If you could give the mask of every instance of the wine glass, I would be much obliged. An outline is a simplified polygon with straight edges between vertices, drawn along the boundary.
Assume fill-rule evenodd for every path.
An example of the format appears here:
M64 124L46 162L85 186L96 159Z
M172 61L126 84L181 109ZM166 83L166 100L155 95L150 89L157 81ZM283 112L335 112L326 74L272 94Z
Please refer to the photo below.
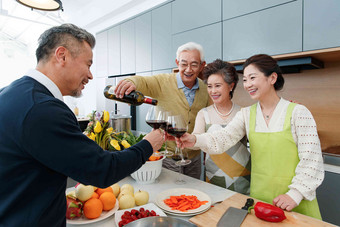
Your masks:
M186 182L183 178L183 166L191 163L191 160L188 160L188 153L186 152L180 151L180 149L176 147L176 149L175 153L172 157L173 160L178 161L175 163L179 168L179 173L177 178L175 182L175 183L180 185L182 184L186 184ZM187 164L180 164L180 165L177 163L181 163L181 159L182 160L188 161Z
M172 136L179 138L187 131L187 125L182 116L180 115L177 115L173 116L169 116L168 119L168 124L167 133L171 135ZM175 183L180 184L182 184L187 183L184 180L180 179L181 178L182 170L182 166L184 166L190 164L191 162L192 161L187 158L187 155L183 155L183 152L180 146L177 146L176 149L175 153L172 157L172 159L176 161L175 165L178 165L180 169L179 179L177 179Z
M146 115L146 123L154 129L158 129L160 128L165 129L167 124L166 118L164 117L165 113L160 106L151 106L148 111ZM160 154L154 152L153 155L156 156L160 156Z
M173 154L173 152L168 150L167 147L167 139L165 136L165 149L164 151L160 151L159 154L161 155L168 156L172 156ZM161 128L167 132L167 129L169 125L168 121L168 117L172 114L168 111L163 111L163 117L166 121L166 125L165 128L162 128L161 126Z

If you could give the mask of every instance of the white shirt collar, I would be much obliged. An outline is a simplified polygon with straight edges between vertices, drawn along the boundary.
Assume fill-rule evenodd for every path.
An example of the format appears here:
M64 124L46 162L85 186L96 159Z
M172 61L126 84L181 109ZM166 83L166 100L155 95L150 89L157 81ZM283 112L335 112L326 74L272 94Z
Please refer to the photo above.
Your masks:
M55 83L45 75L37 70L35 69L31 69L25 74L28 76L34 79L43 85L51 92L54 97L64 102L63 97L61 92Z

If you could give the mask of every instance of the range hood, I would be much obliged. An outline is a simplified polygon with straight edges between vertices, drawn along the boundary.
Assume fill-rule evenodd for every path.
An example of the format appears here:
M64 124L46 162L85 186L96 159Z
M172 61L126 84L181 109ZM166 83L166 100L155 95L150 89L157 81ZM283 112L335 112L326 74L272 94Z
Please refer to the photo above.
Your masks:
M311 57L300 57L302 58L285 59L281 60L277 60L279 66L284 74L293 73L298 73L302 70L318 69L323 68L324 68L324 63L321 61L315 58ZM243 64L237 64L239 65L235 65L237 72L242 73L243 73Z

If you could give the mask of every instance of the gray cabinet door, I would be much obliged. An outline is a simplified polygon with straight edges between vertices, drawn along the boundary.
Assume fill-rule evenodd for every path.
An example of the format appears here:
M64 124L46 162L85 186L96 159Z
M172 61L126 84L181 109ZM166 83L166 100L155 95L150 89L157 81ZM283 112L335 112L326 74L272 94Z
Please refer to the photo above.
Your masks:
M143 104L139 106L136 106L136 130L142 132L149 132L151 131L151 127L145 122L146 115L151 105ZM148 76L152 75L151 71L147 72L141 73L138 73L139 76Z
M105 32L98 33L96 36L96 60L95 58L96 64L96 72L94 76L95 77L107 77L108 75L108 55L107 46L108 46L107 42L108 38L107 35L107 31L103 31Z
M179 46L191 41L195 42L203 46L205 57L206 62L209 63L213 61L217 58L222 58L222 27L221 22L185 32L177 34L173 36L173 50L172 52L176 53L177 49Z
M255 54L263 53L273 55L296 52L302 51L302 1L299 0L250 14L232 19L223 21L223 59L228 61L232 60L245 59Z
M172 50L171 45L172 41L171 34L172 34L171 29L171 4L167 4L156 9L152 10L152 69L155 70L166 69L170 68L175 67L175 54Z
M142 72L151 71L151 12L142 15L136 18L135 19L135 28L136 54L136 71L137 73Z
M176 1L172 2L172 30L173 34L185 31L203 26L221 21L221 0L182 0L180 1Z
M289 2L293 1L291 0L243 0L239 1L231 0L224 0L222 1L223 13L223 20L229 19L235 17L247 14L261 10L264 10L269 8L275 6Z
M128 21L121 24L121 74L124 74L135 73L135 24L135 20L133 19Z
M112 75L120 75L121 73L121 67L120 69L121 61L121 57L120 46L121 48L120 39L120 26L116 26L108 30L108 72L109 76Z
M304 2L304 7L303 44L303 51L318 49L336 47L340 46L340 0L309 0Z

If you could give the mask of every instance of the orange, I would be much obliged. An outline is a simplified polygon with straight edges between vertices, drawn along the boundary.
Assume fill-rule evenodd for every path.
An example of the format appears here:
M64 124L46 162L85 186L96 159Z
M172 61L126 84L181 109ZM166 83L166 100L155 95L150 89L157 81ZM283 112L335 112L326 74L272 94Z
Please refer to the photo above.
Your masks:
M113 190L110 186L106 188L101 189L103 188L97 188L96 192L99 196L99 198L101 194L105 192L112 192L113 194Z
M93 219L98 218L101 214L103 210L103 205L101 201L99 199L95 198L90 198L90 199L86 201L83 207L83 212L85 216L89 219Z
M105 192L100 195L99 200L102 202L103 206L103 210L108 211L114 208L116 203L116 199L115 195L111 192Z
M92 196L90 197L93 198L97 198L98 200L99 196L96 192L93 192Z

